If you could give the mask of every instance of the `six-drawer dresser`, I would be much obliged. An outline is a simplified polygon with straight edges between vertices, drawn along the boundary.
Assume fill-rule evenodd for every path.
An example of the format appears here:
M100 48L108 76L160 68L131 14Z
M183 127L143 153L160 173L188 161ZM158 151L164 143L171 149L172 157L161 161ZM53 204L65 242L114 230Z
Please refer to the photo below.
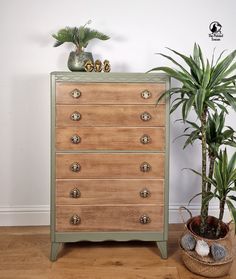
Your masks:
M168 76L155 74L129 73L92 73L52 72L51 77L51 243L51 261L57 260L60 243L82 241L103 241L107 240L124 241L133 240L152 241L156 242L163 258L167 258L168 216L168 201L169 121L169 110L168 101L164 100L157 104L157 99L169 86Z

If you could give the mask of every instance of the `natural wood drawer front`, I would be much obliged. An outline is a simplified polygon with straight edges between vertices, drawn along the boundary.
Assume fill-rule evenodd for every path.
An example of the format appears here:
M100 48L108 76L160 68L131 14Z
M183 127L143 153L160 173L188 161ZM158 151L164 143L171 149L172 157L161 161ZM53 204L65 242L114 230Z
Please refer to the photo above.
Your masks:
M78 180L57 180L56 185L56 205L84 205L127 204L159 204L163 205L164 201L164 181L155 179L143 180L138 180L134 179L130 180L121 179L117 180L99 180L82 179Z
M79 127L65 127L61 128L56 128L56 146L57 150L125 150L149 150L164 151L165 145L165 127L148 128L144 127L141 128L135 127Z
M92 153L88 154L56 154L56 178L141 178L145 179L154 178L164 178L164 153L138 153L134 154L116 153L101 153L99 154ZM73 166L74 171L71 170Z
M58 105L56 108L56 126L81 126L120 126L120 127L124 126L128 127L133 126L145 127L154 126L164 126L165 122L165 105L159 105L158 106L152 105L108 105L104 106L100 105ZM77 120L72 120L72 115L74 114L79 115ZM142 118L147 119L142 121Z
M124 231L154 231L163 231L163 206L157 205L140 205L132 206L128 205L112 206L107 206L57 206L56 211L56 229L59 233L59 231ZM78 215L80 219L80 223L77 225L73 225L70 223L71 217L77 215ZM144 224L140 223L140 219L144 214L150 218L150 223Z
M165 88L165 84L147 83L92 83L88 84L84 83L57 83L56 88L56 102L59 104L124 104L155 104L158 98ZM80 92L74 97L72 96L72 92L77 89ZM141 93L145 91L151 92L151 94L147 93Z

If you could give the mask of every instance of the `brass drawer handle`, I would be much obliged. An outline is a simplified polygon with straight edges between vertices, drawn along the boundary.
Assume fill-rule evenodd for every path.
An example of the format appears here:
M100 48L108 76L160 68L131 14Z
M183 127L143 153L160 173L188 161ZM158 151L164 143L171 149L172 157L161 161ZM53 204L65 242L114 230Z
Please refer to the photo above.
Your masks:
M151 192L146 188L140 191L140 197L145 198L147 198L151 196Z
M146 89L147 90L145 90L141 92L141 96L143 99L147 99L151 98L152 95L150 91Z
M70 219L70 224L75 225L79 225L81 222L81 218L76 214L74 214Z
M147 215L145 214L141 216L139 220L141 224L147 224L151 222L151 218Z
M71 190L70 193L70 197L73 198L79 198L81 195L81 193L79 189L77 188L75 188Z
M71 120L75 121L79 121L81 118L81 114L78 112L73 112L71 115Z
M150 113L146 112L143 112L140 116L141 120L143 121L147 121L151 120L152 117Z
M71 142L74 144L79 144L81 141L80 135L79 137L77 134L73 135L71 138Z
M149 135L145 134L140 138L140 142L143 144L149 144L151 141L151 137Z
M149 163L145 162L143 162L140 166L140 170L143 172L147 172L151 171L151 165Z
M75 163L72 163L70 167L71 171L75 172L79 172L81 169L81 167L79 163L77 162L73 162Z
M73 98L78 99L81 95L81 91L76 88L77 89L75 89L72 91L70 93Z

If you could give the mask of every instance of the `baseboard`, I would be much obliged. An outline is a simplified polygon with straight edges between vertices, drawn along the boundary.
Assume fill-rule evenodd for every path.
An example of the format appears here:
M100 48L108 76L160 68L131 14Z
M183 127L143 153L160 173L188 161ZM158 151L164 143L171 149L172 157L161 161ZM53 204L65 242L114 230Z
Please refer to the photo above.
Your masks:
M181 213L180 215L179 208L182 206L186 207L189 209L193 216L199 215L200 211L200 206L199 204L187 205L176 204L174 205L170 205L169 208L169 223L183 223L183 221L186 221L189 217L188 211L182 210L182 215ZM219 213L219 207L216 203L215 205L210 205L209 215L215 216L218 217ZM225 222L229 222L231 219L230 214L227 207L226 207L224 215L224 220Z
M39 206L25 206L0 207L0 226L32 226L49 225L50 221L50 210L49 206L41 205L37 205Z
M32 226L49 225L50 221L50 210L49 206L45 205L39 205L37 206L32 206L4 207L0 207L0 226ZM182 223L182 220L180 216L179 211L180 204L169 205L169 223ZM188 208L192 213L194 215L198 215L200 211L200 206L196 204L194 205L188 206ZM218 206L216 205L211 206L210 214L216 216L218 215ZM225 221L229 221L231 217L227 209L225 215ZM183 216L186 221L189 217L186 211Z

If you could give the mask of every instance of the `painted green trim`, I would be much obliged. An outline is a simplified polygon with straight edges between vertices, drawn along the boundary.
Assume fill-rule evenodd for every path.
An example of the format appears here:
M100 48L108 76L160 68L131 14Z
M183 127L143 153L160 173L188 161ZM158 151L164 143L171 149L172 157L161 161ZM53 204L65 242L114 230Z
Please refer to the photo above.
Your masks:
M163 232L137 232L133 231L135 232L70 232L58 233L58 231L55 235L55 241L58 242L67 242L88 241L94 241L96 242L113 240L116 241L129 241L133 240L150 241L163 241Z
M50 259L51 261L55 261L57 260L57 256L59 251L59 249L61 245L61 243L56 242L52 242L51 245L51 250Z
M50 228L51 232L51 241L54 242L55 240L55 212L56 208L55 199L55 181L56 177L55 172L55 145L55 110L56 106L55 95L55 76L51 74L51 160L50 165L51 163L50 169L50 173L51 179L50 184L51 182L50 201L50 208L51 212L50 217L50 224L51 224Z
M140 150L73 150L60 150L56 153L59 154L73 154L90 153L104 153L102 154L119 153L119 154L126 153L124 154L131 153L131 154L133 153L137 154L150 153L165 154L165 152L163 151L150 150L146 151Z
M164 190L165 188L164 195L164 240L168 240L168 235L169 217L169 160L170 154L169 156L170 146L170 112L169 114L170 108L170 102L169 97L166 97L166 124L165 137L166 141L165 150L165 185ZM166 89L167 91L170 87L170 80L169 78L166 82Z
M162 259L167 259L168 257L167 245L167 241L160 241L156 243L158 244L157 245L161 254Z
M51 75L54 76L56 81L58 82L62 81L63 82L112 82L117 83L126 82L137 83L148 82L155 83L157 82L162 83L166 83L168 76L164 74L148 73L99 73L93 72L89 73L83 72L79 73L71 72L52 72Z

